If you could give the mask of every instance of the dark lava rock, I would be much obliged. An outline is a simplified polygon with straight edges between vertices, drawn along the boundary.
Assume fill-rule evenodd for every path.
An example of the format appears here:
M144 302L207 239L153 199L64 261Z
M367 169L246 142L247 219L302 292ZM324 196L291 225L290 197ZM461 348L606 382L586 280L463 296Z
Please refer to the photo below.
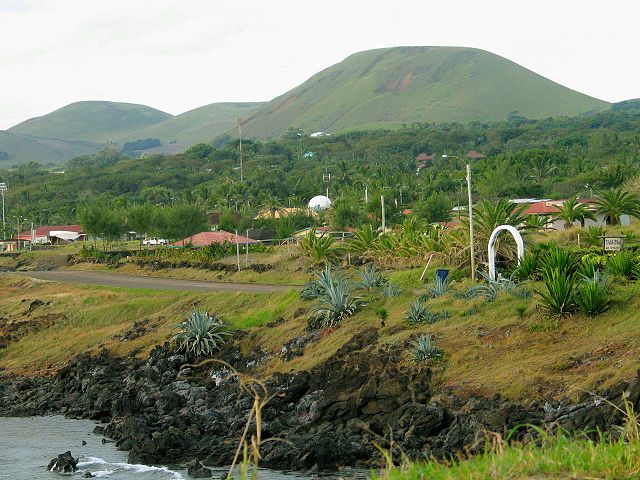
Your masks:
M212 474L212 470L204 466L200 461L196 459L191 462L187 465L187 471L188 475L194 478L211 478Z
M77 466L78 460L73 458L70 451L60 454L55 458L50 461L47 467L47 471L51 471L59 473L72 473L77 470Z
M434 396L431 389L431 371L426 367L402 365L403 345L377 346L377 330L367 329L355 335L327 360L307 372L279 373L265 380L264 385L270 400L262 411L262 437L261 466L282 470L335 469L345 466L377 467L382 459L373 442L387 449L392 444L410 459L449 458L483 448L482 434L489 431L505 434L518 425L530 424L550 429L561 428L569 432L610 431L623 420L619 407L625 395L637 410L640 397L640 380L623 383L600 394L612 404L586 397L578 402L533 402L526 406L499 397L489 398L478 396L462 398L443 392ZM192 368L188 376L180 374L180 367L191 360L164 345L155 347L145 361L115 357L106 352L93 356L79 355L55 376L26 378L0 375L0 415L13 416L57 414L106 422L93 431L114 441L119 450L129 450L129 463L175 464L204 459L193 464L193 470L206 474L202 466L221 466L231 464L254 399L240 389L237 377L215 364ZM239 335L221 353L221 358L242 373L248 373L265 358L266 352L239 348L249 334ZM68 452L51 461L50 467L73 468L74 457ZM536 439L534 429L520 429L514 440Z

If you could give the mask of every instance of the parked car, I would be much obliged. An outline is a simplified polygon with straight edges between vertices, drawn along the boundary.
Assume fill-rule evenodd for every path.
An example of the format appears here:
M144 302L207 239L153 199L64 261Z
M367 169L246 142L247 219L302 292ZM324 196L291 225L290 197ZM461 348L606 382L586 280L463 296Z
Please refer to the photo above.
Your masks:
M165 245L169 244L167 239L163 239L157 238L153 237L155 238L150 238L146 239L143 241L143 245L155 246L158 245Z

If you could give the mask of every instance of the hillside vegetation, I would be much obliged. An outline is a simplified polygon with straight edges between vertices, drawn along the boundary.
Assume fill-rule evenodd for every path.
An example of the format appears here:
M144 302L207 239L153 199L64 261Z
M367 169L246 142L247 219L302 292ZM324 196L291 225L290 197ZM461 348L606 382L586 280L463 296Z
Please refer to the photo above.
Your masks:
M7 167L22 163L35 162L43 165L60 164L73 157L92 154L99 150L102 146L94 143L81 141L72 141L37 137L0 130L0 168Z
M40 137L100 143L105 143L113 141L120 136L136 130L156 124L171 117L170 114L142 105L118 102L96 101L83 101L70 104L45 115L27 120L10 128L10 132L30 135Z
M252 114L262 103L258 102L248 103L215 103L194 109L163 121L155 125L123 135L120 140L121 142L147 138L158 138L164 146L174 141L182 151L199 142L208 142L220 135L233 129L236 122L236 117L246 117Z
M452 47L396 47L359 52L320 72L299 86L268 103L251 117L246 127L247 135L264 138L280 135L292 126L311 132L321 130L333 132L357 128L379 126L394 126L410 122L489 121L505 120L510 113L532 118L578 114L606 109L609 104L560 85L495 54L477 49Z

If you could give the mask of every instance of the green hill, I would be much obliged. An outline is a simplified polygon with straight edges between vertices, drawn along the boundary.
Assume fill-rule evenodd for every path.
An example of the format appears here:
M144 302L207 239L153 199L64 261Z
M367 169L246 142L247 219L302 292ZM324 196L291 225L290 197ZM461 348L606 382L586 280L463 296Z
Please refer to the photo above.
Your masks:
M511 112L530 118L570 115L607 109L608 103L566 88L500 56L479 49L452 47L397 47L360 52L318 73L299 86L266 104L248 120L245 130L247 135L264 138L280 135L291 126L301 128L308 133L315 131L332 131L375 126L393 126L409 122L486 121L505 120Z
M255 102L249 103L214 103L188 111L157 124L134 132L129 132L118 140L122 143L147 138L157 138L164 145L174 142L182 151L196 143L209 141L233 128L235 124L235 119L239 116L244 118L250 115L265 103Z
M18 134L0 130L0 168L33 161L46 165L51 163L56 164L62 163L67 160L75 156L90 154L94 153L104 146L88 142L59 140L47 138L41 138L28 135Z
M130 132L154 125L172 117L170 114L142 105L116 102L98 101L84 101L70 104L45 115L27 120L9 129L10 132L47 138L102 143L110 142L119 137Z

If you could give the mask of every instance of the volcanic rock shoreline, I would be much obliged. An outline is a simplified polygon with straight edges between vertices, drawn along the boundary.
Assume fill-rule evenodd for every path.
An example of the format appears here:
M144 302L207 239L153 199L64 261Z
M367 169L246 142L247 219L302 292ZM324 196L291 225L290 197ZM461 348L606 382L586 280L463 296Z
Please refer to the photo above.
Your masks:
M263 411L262 439L279 439L262 444L262 467L286 470L334 470L344 466L373 467L381 465L381 457L373 442L388 448L392 437L395 447L412 459L444 457L461 452L472 453L483 449L482 434L488 431L504 434L519 425L529 424L575 431L611 431L613 426L624 422L621 413L608 403L585 396L584 401L573 404L533 403L527 406L499 398L473 397L466 399L444 394L433 395L430 388L431 371L424 367L400 368L397 362L402 346L376 347L377 332L371 329L356 335L326 362L308 372L275 375L264 383L273 397ZM119 449L129 451L130 463L175 464L197 460L208 466L223 466L231 463L252 404L252 398L240 392L237 378L219 363L180 370L190 360L165 346L157 346L146 361L113 357L105 351L94 357L83 353L55 376L30 378L6 376L0 377L0 416L26 416L56 414L101 421L95 431L114 440ZM624 395L636 407L640 398L640 377L629 383L622 383L601 395L618 406ZM222 358L240 372L246 372L261 359L259 351L246 358L233 343L221 354ZM521 436L531 435L522 429Z

